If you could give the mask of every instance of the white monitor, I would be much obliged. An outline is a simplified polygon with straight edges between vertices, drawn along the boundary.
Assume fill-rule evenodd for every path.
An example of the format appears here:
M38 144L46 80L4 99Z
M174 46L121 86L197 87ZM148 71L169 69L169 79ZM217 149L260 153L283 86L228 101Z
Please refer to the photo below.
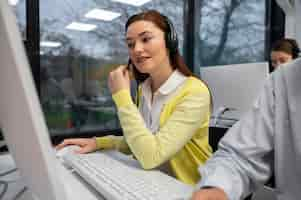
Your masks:
M248 63L240 64L224 65L205 67L200 68L201 77L208 85L211 91L213 100L213 112L212 116L211 125L230 126L236 121L240 119L242 115L250 109L255 99L258 95L260 90L262 89L264 80L266 79L269 73L269 65L265 61L260 63Z
M30 69L21 38L16 22L15 16L8 4L7 0L0 0L0 90L1 94L0 101L0 126L4 134L5 140L25 183L38 200L65 200L65 193L63 185L59 179L55 155L50 143L49 136L33 81Z

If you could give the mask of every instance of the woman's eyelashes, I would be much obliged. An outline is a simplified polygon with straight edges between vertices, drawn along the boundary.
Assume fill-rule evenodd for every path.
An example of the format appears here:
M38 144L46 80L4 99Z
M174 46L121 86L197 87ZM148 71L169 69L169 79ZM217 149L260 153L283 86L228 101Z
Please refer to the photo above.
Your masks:
M149 42L153 39L153 36L147 36L143 37L140 39L143 44L147 44ZM131 41L127 42L127 45L129 49L133 49L135 46L136 42L134 41Z
M135 48L134 47L134 42L127 42L127 45L129 49Z
M145 43L149 42L153 37L149 36L144 37L142 38L142 42Z

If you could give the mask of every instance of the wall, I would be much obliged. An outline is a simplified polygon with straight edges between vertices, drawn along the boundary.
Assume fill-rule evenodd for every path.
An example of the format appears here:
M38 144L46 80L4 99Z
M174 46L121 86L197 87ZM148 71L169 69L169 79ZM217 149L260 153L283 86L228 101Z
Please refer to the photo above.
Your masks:
M301 22L298 20L296 19L301 19L301 0L276 0L279 6L282 8L286 15L285 33L285 37L291 38L295 38L298 42L300 45L301 43Z
M296 0L295 4L296 6L296 19L300 19L295 21L297 22L296 25L296 39L297 39L299 44L301 45L301 21L300 23L301 15L301 0Z

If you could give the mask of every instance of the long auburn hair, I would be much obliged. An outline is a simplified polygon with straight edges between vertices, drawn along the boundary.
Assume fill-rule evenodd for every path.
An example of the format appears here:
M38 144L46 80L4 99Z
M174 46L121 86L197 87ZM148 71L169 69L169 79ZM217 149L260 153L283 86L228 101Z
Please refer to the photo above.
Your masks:
M166 19L167 17L155 10L149 10L134 15L130 17L126 23L125 28L125 32L127 32L128 28L132 23L143 20L144 21L148 21L153 23L154 24L164 32L165 36L165 43L166 41L166 35L170 32L170 28L168 23ZM170 52L169 56L170 62L173 69L177 69L186 76L193 76L193 74L184 62L183 58L180 54L177 46L176 52L172 54ZM139 72L137 68L132 64L130 59L128 65L132 65L133 67L133 73L135 77L139 84L149 77L149 74ZM168 45L166 45L166 48L168 48Z

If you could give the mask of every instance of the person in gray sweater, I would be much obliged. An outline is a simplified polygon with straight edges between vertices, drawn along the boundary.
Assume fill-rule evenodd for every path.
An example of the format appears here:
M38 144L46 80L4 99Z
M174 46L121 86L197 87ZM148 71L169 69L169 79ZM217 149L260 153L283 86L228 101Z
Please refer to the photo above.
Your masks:
M198 189L193 195L192 200L238 200L244 198L267 182L273 174L275 177L275 186L276 196L278 200L293 200L300 199L301 195L301 57L277 70L269 76L261 93L255 102L252 108L239 122L234 125L222 139L219 145L219 148L212 158L208 160L205 166L198 168L203 177L198 185Z

